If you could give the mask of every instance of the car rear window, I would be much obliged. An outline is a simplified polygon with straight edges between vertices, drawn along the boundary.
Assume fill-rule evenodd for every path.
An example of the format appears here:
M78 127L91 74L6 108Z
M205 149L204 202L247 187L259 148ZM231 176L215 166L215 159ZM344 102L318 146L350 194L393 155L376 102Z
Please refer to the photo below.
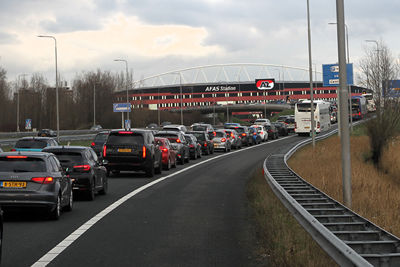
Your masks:
M242 128L238 128L240 127L234 129L239 133L244 133L244 129Z
M168 140L172 143L176 143L176 141L179 137L178 135L170 134L156 134L155 137L161 137L168 138Z
M42 140L38 140L30 139L32 140L27 139L29 140L18 140L16 143L15 147L18 148L43 148L47 146L47 142Z
M196 125L192 127L193 131L205 131L207 130L207 126L201 125Z
M287 123L295 123L295 119L293 118L288 118L284 121Z
M80 152L60 151L51 152L53 151L46 151L53 153L58 159L63 167L67 167L76 165L80 165L83 164L83 157L81 153Z
M137 133L128 134L112 133L114 134L110 134L109 139L108 137L107 143L112 144L118 145L121 144L138 145L142 145L144 143L144 139L142 135Z
M218 137L224 137L224 133L220 132L216 132L215 136Z
M0 157L0 172L45 172L47 171L46 166L46 164L44 160L40 158L34 158L30 157L24 158L14 158Z
M107 140L108 134L98 134L97 136L96 134L94 141L97 142L105 142Z
M198 140L202 141L206 141L204 140L206 139L204 133L190 133L193 134Z

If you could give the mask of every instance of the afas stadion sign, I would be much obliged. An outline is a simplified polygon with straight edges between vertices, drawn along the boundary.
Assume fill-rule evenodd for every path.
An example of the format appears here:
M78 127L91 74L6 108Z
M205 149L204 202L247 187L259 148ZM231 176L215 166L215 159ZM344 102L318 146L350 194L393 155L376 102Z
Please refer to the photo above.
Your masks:
M275 80L276 79L256 79L256 87L260 90L270 90L274 88Z

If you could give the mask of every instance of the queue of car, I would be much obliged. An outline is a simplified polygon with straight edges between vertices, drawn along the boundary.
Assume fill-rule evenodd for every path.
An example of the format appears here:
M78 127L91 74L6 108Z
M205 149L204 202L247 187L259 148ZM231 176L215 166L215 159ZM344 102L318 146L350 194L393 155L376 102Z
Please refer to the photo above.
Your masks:
M97 133L90 147L80 146L61 146L51 137L24 137L17 141L11 152L0 152L0 206L5 209L21 207L41 208L46 211L50 218L58 219L62 210L72 210L74 193L84 194L88 200L94 200L97 194L106 194L108 190L108 177L118 174L122 171L135 171L144 172L147 177L152 177L157 174L188 162L218 151L226 152L267 141L269 136L272 140L281 135L287 135L289 131L285 123L272 123L268 120L262 119L249 127L234 123L228 123L217 129L210 124L202 123L193 124L190 131L183 125L166 124L162 129L123 129L105 130Z

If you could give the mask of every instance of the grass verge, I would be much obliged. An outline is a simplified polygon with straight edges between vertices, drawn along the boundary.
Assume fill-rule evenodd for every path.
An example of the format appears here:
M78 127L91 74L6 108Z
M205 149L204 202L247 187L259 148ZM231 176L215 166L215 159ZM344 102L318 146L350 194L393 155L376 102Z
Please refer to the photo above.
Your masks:
M351 136L351 167L352 197L352 210L395 235L400 237L400 140L393 140L386 149L383 154L383 170L377 170L371 162L367 161L370 149L368 136ZM301 149L290 159L288 163L293 170L306 180L339 202L343 203L341 156L340 139L336 135L325 140L317 142L314 151L311 146L307 146Z
M258 245L257 251L255 251L257 261L257 265L264 266L336 266L336 264L319 246L294 218L275 195L267 183L261 170L258 170L249 181L247 185L247 196L249 203L256 226Z

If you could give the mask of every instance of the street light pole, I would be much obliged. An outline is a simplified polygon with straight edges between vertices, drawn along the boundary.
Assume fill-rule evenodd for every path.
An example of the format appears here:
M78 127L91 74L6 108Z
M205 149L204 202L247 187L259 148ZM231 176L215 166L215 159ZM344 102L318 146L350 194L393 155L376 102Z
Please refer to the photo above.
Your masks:
M349 99L349 106L350 122L351 132L353 132L353 127L352 110L351 93L351 85L348 85ZM347 24L343 24L345 25L346 39L346 44L347 64L351 63L350 62L349 55L349 43L348 45L349 40L348 33L348 29ZM333 25L337 25L337 23L332 22L330 23L327 24ZM346 72L347 70L347 65L346 67Z
M22 74L18 75L17 94L17 122L16 120L17 126L17 132L21 131L20 130L19 125L19 119L20 115L19 117L20 109L20 87L19 82L20 84L20 77L23 76L23 77L29 75L27 74Z
M94 83L93 90L93 103L94 101L93 106L93 126L97 125L96 124L96 120L95 118L96 108L95 110L96 104L96 100L95 96L96 88L96 83Z
M129 116L130 108L130 104L128 96L128 64L127 60L121 59L114 59L114 61L116 61L125 62L126 70L126 101L127 105L129 102L129 109L127 111L127 118L125 118L129 121L130 120ZM126 125L125 126L126 128Z
M311 127L312 145L314 149L315 147L315 129L314 112L314 108L313 89L312 67L311 40L310 20L309 4L309 0L307 0L307 14L308 34L308 44L309 64L309 69L310 89L310 93L311 121Z
M57 41L55 37L54 36L46 35L40 35L37 37L44 38L50 38L54 40L55 46L55 71L56 79L55 83L56 95L56 107L57 125L57 142L61 141L59 139L60 134L59 131L59 102L58 83L58 79L57 60Z

